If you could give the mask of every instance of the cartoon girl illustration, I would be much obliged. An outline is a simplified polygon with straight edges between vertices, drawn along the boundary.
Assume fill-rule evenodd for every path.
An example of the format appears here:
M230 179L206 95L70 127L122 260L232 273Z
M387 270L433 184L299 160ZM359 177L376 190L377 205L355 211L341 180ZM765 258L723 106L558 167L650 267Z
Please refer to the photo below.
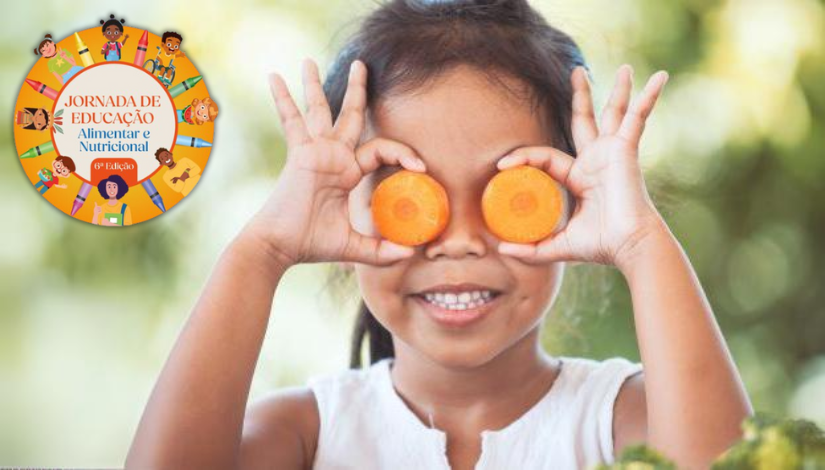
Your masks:
M15 124L26 130L46 131L50 126L60 133L63 133L62 128L62 109L58 111L52 117L46 108L31 108L27 107L16 111L15 116Z
M132 224L131 209L125 204L119 200L125 196L129 189L128 185L122 177L116 174L108 177L100 181L97 186L99 193L107 201L100 205L95 202L94 213L92 224L108 226L126 226Z
M38 47L34 49L34 53L48 59L47 65L48 69L57 79L62 84L68 80L75 74L83 68L77 65L75 60L72 54L63 49L56 46L50 34L46 34L44 38L40 43Z
M122 47L130 37L127 33L124 37L122 43L118 41L124 32L123 23L125 23L125 19L115 19L114 15L110 15L109 20L100 20L102 27L102 34L107 41L102 48L101 52L106 61L117 61L121 59L122 52L121 51Z
M208 97L203 99L194 99L191 104L182 109L177 110L178 123L185 122L190 125L194 124L201 125L208 122L214 122L218 112L218 105Z

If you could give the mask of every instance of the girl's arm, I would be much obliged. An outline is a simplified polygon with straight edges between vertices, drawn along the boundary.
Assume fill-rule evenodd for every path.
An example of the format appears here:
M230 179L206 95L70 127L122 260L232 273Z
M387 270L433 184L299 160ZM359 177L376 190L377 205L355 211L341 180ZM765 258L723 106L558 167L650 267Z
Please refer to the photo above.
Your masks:
M597 128L588 80L583 68L577 67L572 74L573 99L571 128L578 154L575 158L558 149L550 147L530 147L519 149L497 162L500 169L526 164L542 168L567 188L576 200L575 212L561 232L535 245L500 243L499 252L530 262L583 261L614 265L623 273L630 287L640 350L645 373L627 380L617 402L614 423L617 444L641 439L674 460L682 468L704 468L739 437L741 421L751 413L751 407L736 369L705 297L687 258L652 203L647 193L638 160L638 147L645 124L668 78L665 72L654 74L636 100L631 105L632 69L624 65L618 73L615 86Z
M740 424L753 411L734 363L700 284L685 253L664 222L659 219L643 237L631 244L617 263L630 288L637 334L642 360L644 364L647 412L647 431L649 443L686 468L707 468L710 462L741 437Z
M351 228L347 210L349 194L365 176L383 165L400 165L411 171L425 171L423 163L408 146L384 139L373 139L360 145L366 106L367 68L357 60L352 67L340 117L334 126L315 63L304 61L304 85L308 107L305 120L295 104L282 78L276 74L271 84L287 142L287 160L268 201L223 254L168 359L148 403L127 458L127 469L229 469L254 466L258 468L299 468L309 466L312 458L304 444L312 439L313 417L305 414L316 405L308 393L285 394L252 410L245 424L244 413L253 372L262 344L275 289L288 267L302 262L343 261L386 265L415 254L413 249L363 235Z
M157 382L140 423L126 461L126 468L153 469L173 468L228 469L235 468L249 388L270 314L274 292L288 265L285 261L262 250L262 243L254 234L244 231L230 245L220 258L200 298L182 331Z

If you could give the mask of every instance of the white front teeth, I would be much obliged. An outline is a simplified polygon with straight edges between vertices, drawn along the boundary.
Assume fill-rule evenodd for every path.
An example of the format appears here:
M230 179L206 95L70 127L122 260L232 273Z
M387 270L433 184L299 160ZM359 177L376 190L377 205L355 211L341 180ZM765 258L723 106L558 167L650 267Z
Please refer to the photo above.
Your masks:
M493 296L491 291L487 290L468 291L457 293L432 293L430 292L423 294L426 301L441 308L452 310L465 310L475 308L485 304L492 300Z

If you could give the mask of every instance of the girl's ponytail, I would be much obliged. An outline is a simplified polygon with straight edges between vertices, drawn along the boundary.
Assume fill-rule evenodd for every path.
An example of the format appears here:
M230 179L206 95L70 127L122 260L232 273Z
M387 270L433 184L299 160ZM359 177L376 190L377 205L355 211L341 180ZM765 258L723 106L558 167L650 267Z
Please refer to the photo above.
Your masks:
M362 361L361 354L363 342L367 335L369 338L369 358L370 364L374 364L380 360L389 357L394 357L394 347L392 337L389 331L384 328L375 318L362 299L359 305L357 316L352 335L351 345L350 368L354 369L358 369L362 367Z

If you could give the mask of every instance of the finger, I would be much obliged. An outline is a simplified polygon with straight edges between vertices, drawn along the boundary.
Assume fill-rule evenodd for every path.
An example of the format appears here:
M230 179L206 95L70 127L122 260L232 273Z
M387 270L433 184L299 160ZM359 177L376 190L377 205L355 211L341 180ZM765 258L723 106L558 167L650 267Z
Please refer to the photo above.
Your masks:
M569 262L579 260L569 243L569 239L564 230L541 241L537 244L522 244L507 242L500 242L498 246L498 250L500 254L517 258L525 263L536 264L558 262Z
M660 71L651 76L641 94L637 96L624 118L618 132L618 135L635 145L638 145L645 127L646 121L653 109L669 77L667 71Z
M279 74L275 73L270 75L270 87L272 96L275 101L281 123L284 128L284 133L288 145L292 146L296 146L309 141L310 137L302 116L292 97L284 80Z
M575 161L573 157L566 153L558 149L551 147L537 147L522 147L515 150L497 162L497 169L502 170L522 165L529 165L543 170L549 174L553 179L557 181L577 195L581 190L576 181L570 178L571 171Z
M355 149L355 154L356 160L362 172L362 175L366 175L378 169L383 165L399 165L406 169L413 171L422 172L426 172L426 167L423 161L418 156L412 148L399 142L388 139L380 138L373 138Z
M352 231L344 251L342 261L357 262L378 265L386 265L412 256L415 252L414 248L406 246L399 245L389 241L366 236L354 231Z
M306 119L307 127L311 135L316 136L328 135L331 131L332 127L332 121L331 112L321 84L318 68L314 61L310 59L305 59L303 65L303 81L306 105L307 107Z
M592 94L584 66L578 66L574 70L571 76L573 90L572 107L572 123L571 121L572 132L577 152L581 152L583 148L595 139L598 135L598 129L596 123L593 107Z
M624 64L618 70L615 84L607 104L602 114L601 129L601 133L607 135L612 135L616 133L627 110L631 94L633 81L632 78L633 70L630 65Z
M353 148L358 144L363 127L365 118L364 113L366 108L367 96L366 90L367 76L367 70L365 65L360 61L357 60L352 62L349 73L347 89L343 101L341 109L333 129L334 135L338 138L344 141Z

